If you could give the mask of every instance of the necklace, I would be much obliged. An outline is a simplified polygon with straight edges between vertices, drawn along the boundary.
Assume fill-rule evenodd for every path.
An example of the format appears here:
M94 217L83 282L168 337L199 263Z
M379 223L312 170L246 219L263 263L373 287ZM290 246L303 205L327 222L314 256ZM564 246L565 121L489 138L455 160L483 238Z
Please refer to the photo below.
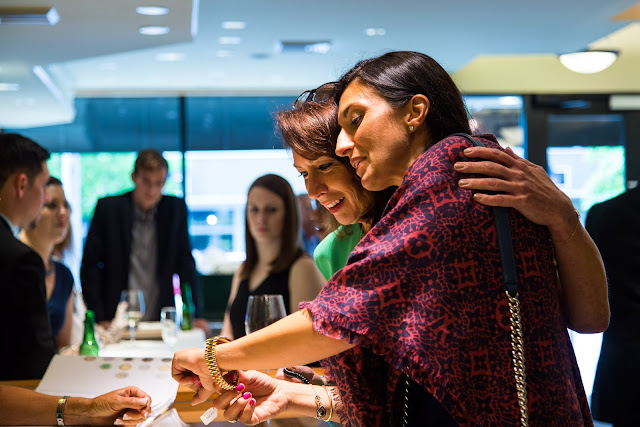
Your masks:
M45 276L50 276L54 271L54 265L52 261L50 259L49 263L49 267L46 269Z

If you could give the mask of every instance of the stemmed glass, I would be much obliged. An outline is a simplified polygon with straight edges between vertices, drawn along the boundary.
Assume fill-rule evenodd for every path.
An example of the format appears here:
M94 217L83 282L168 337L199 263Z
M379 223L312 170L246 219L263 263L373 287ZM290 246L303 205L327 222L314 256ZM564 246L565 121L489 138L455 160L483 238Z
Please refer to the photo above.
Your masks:
M282 295L255 295L249 297L245 320L245 332L248 334L267 326L286 316L286 311Z
M130 340L133 344L135 341L135 329L145 312L145 305L142 290L135 290L129 289L127 290L123 290L121 294L121 302L126 302L125 312L125 316L128 321Z
M257 295L249 297L245 319L245 331L247 335L269 325L286 316L286 311L284 303L283 296L279 295ZM266 423L267 427L272 425L270 419ZM268 368L265 372L269 373Z

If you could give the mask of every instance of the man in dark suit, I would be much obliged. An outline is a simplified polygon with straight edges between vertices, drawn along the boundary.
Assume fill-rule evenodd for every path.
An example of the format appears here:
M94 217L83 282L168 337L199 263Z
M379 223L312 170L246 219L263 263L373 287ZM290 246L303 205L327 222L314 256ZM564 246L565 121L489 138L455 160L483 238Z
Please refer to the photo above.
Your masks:
M178 274L182 283L188 282L192 286L196 311L195 326L209 332L208 321L200 318L201 308L195 274L195 264L192 256L187 225L187 210L184 200L161 194L168 174L168 163L157 150L146 150L139 153L131 176L135 185L133 191L116 196L108 197L98 200L86 239L81 268L81 281L85 303L95 314L96 321L107 327L115 314L122 290L129 289L141 289L145 300L146 310L143 320L159 320L161 307L174 305L174 296L172 280L173 274Z
M640 365L637 359L640 349L640 187L626 191L621 195L592 207L587 216L586 227L601 253L608 277L611 314L610 325L603 335L603 340L594 383L591 406L594 420L610 422L615 426L638 426L637 404L640 400L640 392L637 385L640 381Z
M48 151L29 139L16 134L0 134L0 294L3 303L0 312L0 340L2 347L0 354L0 380L41 378L55 352L55 346L46 305L45 270L41 257L33 250L19 241L15 235L17 228L27 227L38 218L45 199L45 186L49 177L46 161L49 157Z

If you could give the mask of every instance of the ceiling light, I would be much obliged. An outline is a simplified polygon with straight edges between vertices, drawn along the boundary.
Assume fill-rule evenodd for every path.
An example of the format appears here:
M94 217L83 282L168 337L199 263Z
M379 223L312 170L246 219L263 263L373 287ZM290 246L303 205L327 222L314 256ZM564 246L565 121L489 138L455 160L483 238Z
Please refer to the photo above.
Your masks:
M0 24L24 24L47 25L55 25L59 22L60 18L55 8L50 8L46 7L44 8L5 9L0 10Z
M163 35L169 33L169 27L161 26L145 26L139 28L139 33L143 35Z
M156 54L155 59L156 61L167 62L175 62L182 61L186 58L184 53L172 52L168 52L166 53L160 53Z
M0 91L17 91L20 89L20 85L16 83L0 83Z
M316 41L280 41L275 47L275 53L312 53L325 54L331 49L331 40L318 40Z
M383 36L386 34L386 30L383 28L368 28L364 30L364 34L368 36Z
M219 50L216 52L216 56L221 58L225 57L229 57L232 56L232 52L229 50Z
M141 7L136 7L136 11L138 14L150 16L157 16L164 15L168 14L169 10L169 9L165 7L151 6L139 6Z
M239 37L223 36L225 37L220 37L218 40L219 44L232 45L237 45L241 43L242 39Z
M246 23L242 21L226 21L222 23L222 27L223 29L232 30L241 30L246 28Z
M585 74L592 74L602 71L610 66L617 59L618 51L596 50L589 50L587 51L583 51L564 54L559 55L560 62L568 69L575 72Z

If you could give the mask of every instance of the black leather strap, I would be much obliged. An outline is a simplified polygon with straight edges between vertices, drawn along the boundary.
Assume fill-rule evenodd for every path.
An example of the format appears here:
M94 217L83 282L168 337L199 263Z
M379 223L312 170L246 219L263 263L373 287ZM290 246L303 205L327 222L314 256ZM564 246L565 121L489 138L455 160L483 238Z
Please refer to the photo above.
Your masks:
M504 282L510 296L515 296L518 290L518 279L516 271L512 239L508 215L508 209L504 207L493 207L494 214L497 230L497 237L500 251ZM480 146L484 147L485 145L465 133L455 133L450 136L460 136L465 138L471 142L475 146Z

